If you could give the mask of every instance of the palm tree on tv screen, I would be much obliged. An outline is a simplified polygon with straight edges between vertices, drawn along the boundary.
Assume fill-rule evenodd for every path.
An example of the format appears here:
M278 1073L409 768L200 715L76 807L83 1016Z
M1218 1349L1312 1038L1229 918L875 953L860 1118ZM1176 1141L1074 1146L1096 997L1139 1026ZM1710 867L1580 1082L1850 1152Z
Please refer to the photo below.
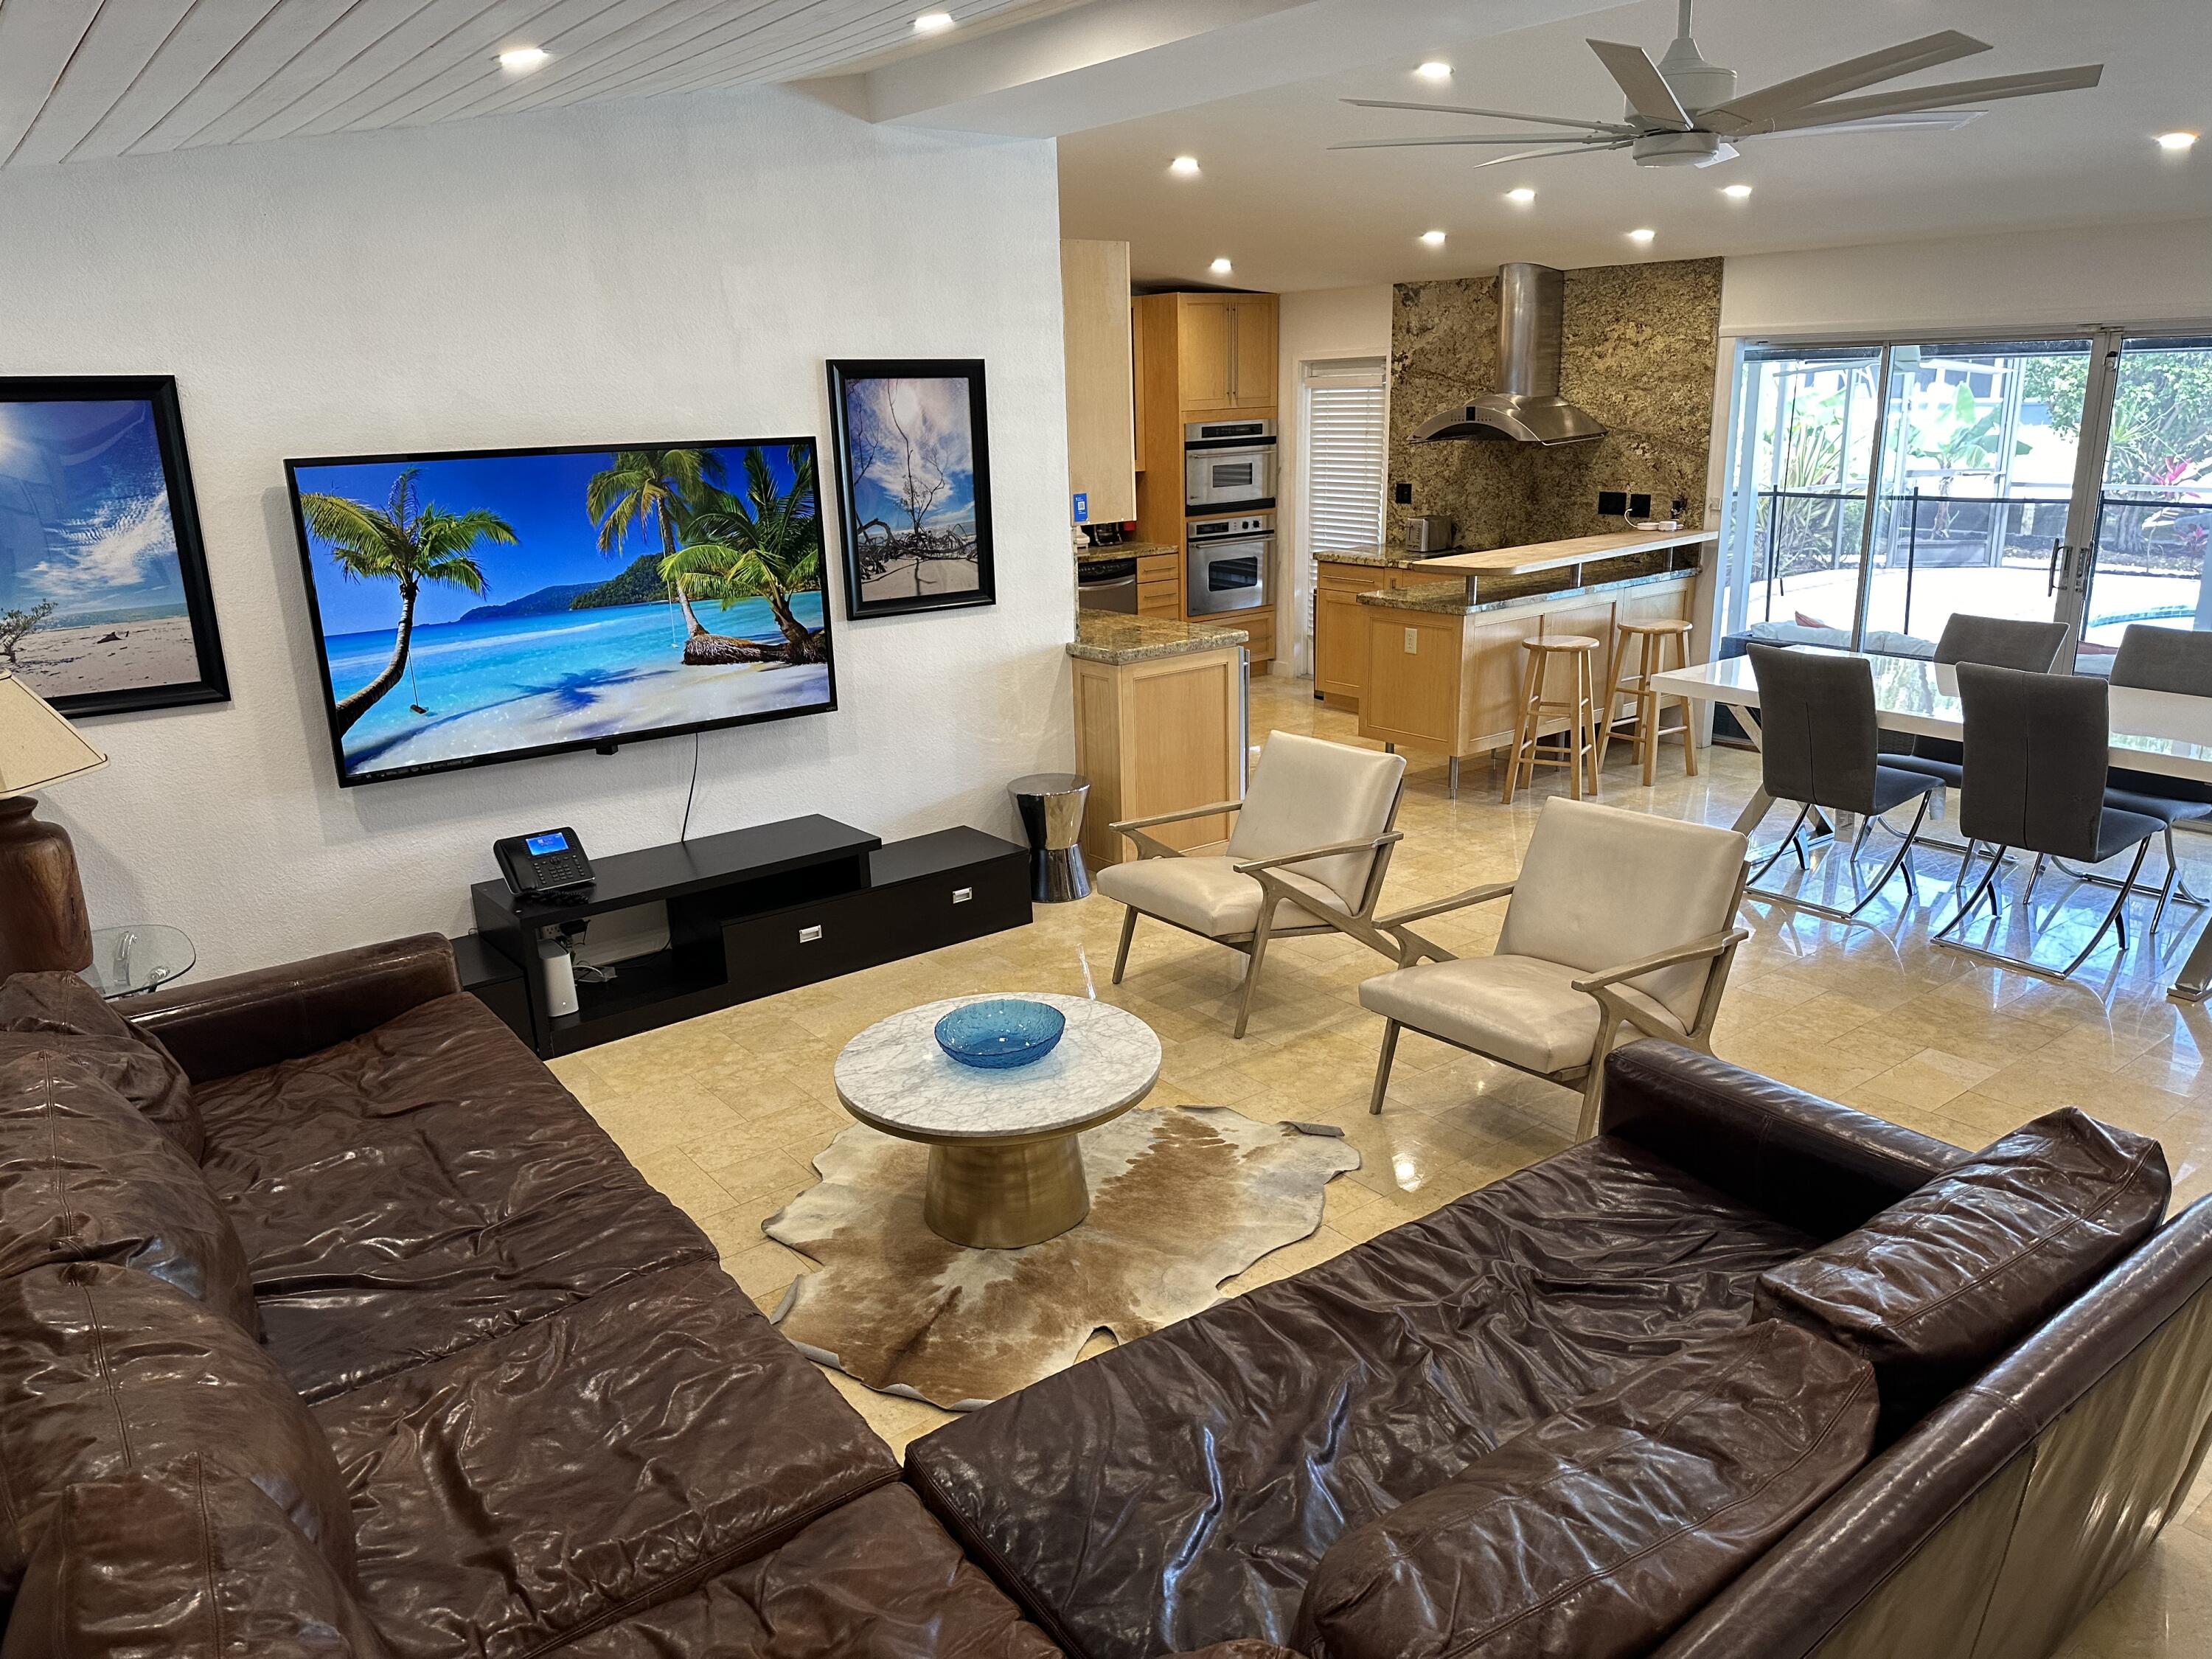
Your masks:
M784 641L777 654L792 664L826 661L823 630L808 629L794 614L792 596L821 587L822 551L817 521L815 459L805 445L786 450L793 477L788 489L778 489L763 451L750 448L745 455L746 499L708 483L688 492L679 514L686 545L662 560L660 574L680 592L688 586L727 607L754 597L766 599ZM734 657L755 653L725 649L717 653Z
M720 483L724 472L720 458L709 451L695 448L617 452L610 466L592 477L586 486L586 507L599 532L599 547L603 553L619 551L632 527L644 534L657 526L663 544L663 580L672 580L665 568L678 551L676 519L686 494ZM690 636L696 637L708 632L694 611L683 581L672 581L672 589L682 608Z
M343 574L350 580L392 580L398 585L402 605L392 655L383 671L362 689L337 702L336 715L340 733L348 730L397 684L405 672L419 590L425 582L449 585L480 596L487 586L482 569L469 555L480 540L512 544L518 539L511 526L485 508L454 514L417 501L415 486L420 468L407 468L395 478L386 505L380 509L342 496L311 493L301 496L301 514L311 533L325 542Z

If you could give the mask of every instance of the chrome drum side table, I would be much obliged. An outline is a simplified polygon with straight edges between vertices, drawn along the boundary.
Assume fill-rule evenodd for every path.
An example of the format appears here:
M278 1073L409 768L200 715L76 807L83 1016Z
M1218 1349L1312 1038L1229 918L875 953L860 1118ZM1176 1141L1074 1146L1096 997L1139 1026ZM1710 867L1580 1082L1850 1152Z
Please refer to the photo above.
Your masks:
M1030 848L1033 900L1042 902L1062 902L1082 899L1091 893L1091 884L1079 839L1090 785L1088 778L1073 774L1040 774L1020 777L1009 785Z

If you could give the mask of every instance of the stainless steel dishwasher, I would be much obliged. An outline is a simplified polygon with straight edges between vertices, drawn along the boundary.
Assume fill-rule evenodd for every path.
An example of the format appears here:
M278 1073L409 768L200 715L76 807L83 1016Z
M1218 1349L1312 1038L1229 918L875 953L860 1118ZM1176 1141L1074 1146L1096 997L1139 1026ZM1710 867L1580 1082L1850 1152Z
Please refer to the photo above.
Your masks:
M1082 609L1133 614L1138 611L1137 561L1133 558L1095 561L1079 563L1079 606Z

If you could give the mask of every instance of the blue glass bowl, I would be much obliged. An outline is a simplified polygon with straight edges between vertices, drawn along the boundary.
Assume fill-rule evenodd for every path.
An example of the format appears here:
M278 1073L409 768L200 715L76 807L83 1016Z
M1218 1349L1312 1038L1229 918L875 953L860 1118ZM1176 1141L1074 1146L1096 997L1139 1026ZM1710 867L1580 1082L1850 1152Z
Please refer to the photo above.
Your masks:
M945 1016L934 1025L935 1038L952 1060L982 1069L1007 1069L1035 1063L1048 1054L1060 1041L1066 1027L1066 1016L1054 1006L1024 999L996 999L964 1005Z

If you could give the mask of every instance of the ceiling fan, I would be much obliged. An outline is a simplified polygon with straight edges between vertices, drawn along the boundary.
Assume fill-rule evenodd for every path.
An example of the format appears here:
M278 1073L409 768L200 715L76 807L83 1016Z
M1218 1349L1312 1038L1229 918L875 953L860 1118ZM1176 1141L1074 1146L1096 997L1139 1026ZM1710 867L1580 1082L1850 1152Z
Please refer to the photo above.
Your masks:
M1531 123L1560 131L1466 134L1340 143L1334 149L1449 146L1523 146L1475 165L1492 166L1537 157L1630 149L1638 167L1707 167L1736 156L1736 141L1768 137L1959 128L1984 112L1965 105L2095 87L2104 66L2097 64L1915 88L1849 99L1839 95L1990 50L1989 44L1954 31L1942 32L1843 62L1738 96L1734 70L1705 62L1691 35L1692 0L1680 0L1679 34L1656 65L1638 45L1592 40L1587 42L1627 97L1627 111L1620 122L1599 122L1440 104L1354 98L1342 100L1361 107L1420 111Z

